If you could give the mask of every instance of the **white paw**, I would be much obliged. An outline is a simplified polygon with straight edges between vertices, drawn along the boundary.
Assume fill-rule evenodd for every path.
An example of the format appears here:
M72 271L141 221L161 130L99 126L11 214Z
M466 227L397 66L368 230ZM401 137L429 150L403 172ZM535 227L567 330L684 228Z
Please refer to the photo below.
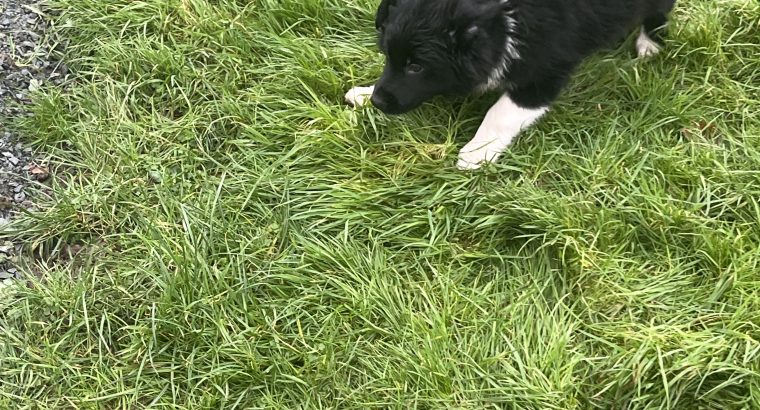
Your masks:
M501 154L503 150L494 149L493 146L488 145L477 147L469 147L467 144L459 153L456 167L461 170L474 170L479 168L484 164L493 162L497 160Z
M660 49L660 46L646 34L646 32L642 29L636 41L636 49L639 57L644 58L651 57L659 53Z
M346 103L354 107L359 107L365 105L369 101L372 94L374 90L374 86L369 86L367 87L355 87L349 90L345 95L345 99Z

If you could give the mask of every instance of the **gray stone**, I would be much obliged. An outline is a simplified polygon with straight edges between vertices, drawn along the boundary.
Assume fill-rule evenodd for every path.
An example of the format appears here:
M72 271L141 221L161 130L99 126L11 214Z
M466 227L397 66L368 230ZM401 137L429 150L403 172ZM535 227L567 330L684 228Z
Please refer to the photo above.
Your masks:
M32 115L24 106L30 102L27 94L30 89L35 90L43 84L66 84L67 69L51 58L55 55L54 50L61 50L59 44L55 38L46 34L47 23L46 18L39 10L41 0L0 0L0 118L26 117ZM9 223L18 213L19 208L34 209L34 191L27 189L30 178L28 165L42 161L36 161L28 142L33 136L18 136L5 121L0 121L0 229ZM0 270L4 278L17 272L11 265L13 250L19 248L22 244L0 242ZM0 284L5 283L11 279L1 279Z

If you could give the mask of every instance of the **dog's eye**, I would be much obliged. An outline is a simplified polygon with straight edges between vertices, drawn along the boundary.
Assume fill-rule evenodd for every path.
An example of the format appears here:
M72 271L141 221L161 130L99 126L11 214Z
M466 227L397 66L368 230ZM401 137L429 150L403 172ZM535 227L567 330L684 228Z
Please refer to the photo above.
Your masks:
M411 74L417 74L423 71L423 67L421 65L417 64L409 64L407 67L407 72Z

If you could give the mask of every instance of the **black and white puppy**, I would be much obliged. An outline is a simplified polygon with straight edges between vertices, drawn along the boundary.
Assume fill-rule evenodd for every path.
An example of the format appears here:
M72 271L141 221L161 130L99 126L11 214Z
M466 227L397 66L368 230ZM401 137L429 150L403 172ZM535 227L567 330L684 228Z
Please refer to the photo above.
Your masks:
M346 95L346 101L355 106L370 100L380 110L389 114L399 114L412 110L431 98L440 95L464 95L496 90L503 93L496 103L490 108L474 137L460 152L457 166L462 169L476 169L483 163L496 160L521 130L529 126L546 113L582 60L600 48L620 40L633 30L640 28L636 46L639 57L655 55L661 49L659 40L675 0L382 0L376 15L376 25L379 35L379 46L387 58L381 78L374 86L353 88Z

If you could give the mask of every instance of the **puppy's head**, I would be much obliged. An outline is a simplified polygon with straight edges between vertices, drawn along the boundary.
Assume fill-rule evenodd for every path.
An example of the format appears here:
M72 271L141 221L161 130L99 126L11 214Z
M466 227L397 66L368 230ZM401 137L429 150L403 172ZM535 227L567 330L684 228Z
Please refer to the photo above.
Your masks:
M379 37L379 45L386 58L383 74L375 86L371 101L378 109L389 114L399 114L412 110L436 95L466 94L487 81L489 76L503 61L507 31L505 12L506 2L501 0L382 0L376 16L376 26Z

